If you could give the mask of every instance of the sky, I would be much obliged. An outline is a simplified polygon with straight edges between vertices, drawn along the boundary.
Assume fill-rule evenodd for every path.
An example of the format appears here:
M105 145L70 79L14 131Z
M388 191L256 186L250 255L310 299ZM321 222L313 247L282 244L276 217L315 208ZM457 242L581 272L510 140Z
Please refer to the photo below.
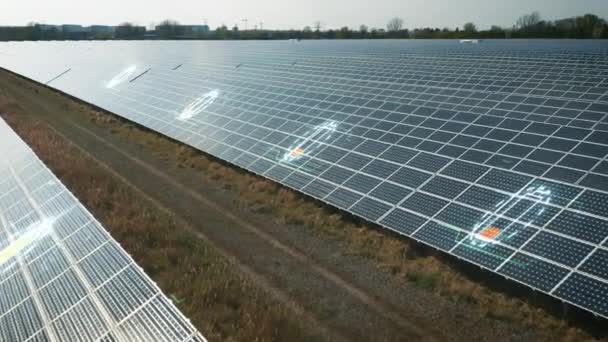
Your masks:
M539 11L543 19L551 20L591 13L608 19L608 0L382 0L214 0L178 0L174 1L150 0L106 0L102 1L80 0L3 0L2 9L0 13L0 25L24 25L30 22L53 24L105 24L114 25L127 21L146 26L168 19L176 20L183 24L201 24L206 22L213 28L223 24L230 26L237 24L241 29L245 28L245 18L250 29L262 22L265 29L300 29L306 26L314 26L315 21L320 21L325 29L346 26L357 28L362 24L372 27L383 28L392 17L403 17L405 27L460 27L470 20L483 29L495 24L510 28L520 15L534 11Z

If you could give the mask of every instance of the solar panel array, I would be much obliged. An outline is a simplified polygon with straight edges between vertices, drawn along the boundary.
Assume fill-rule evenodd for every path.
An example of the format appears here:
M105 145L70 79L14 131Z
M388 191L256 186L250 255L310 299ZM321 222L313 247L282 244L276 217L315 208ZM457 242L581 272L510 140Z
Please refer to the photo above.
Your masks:
M0 341L175 341L204 342L203 338L189 322L100 225L44 165L18 136L0 118L0 262Z
M0 66L89 102L267 178L601 316L608 317L608 43L604 41L487 41L473 45L462 45L455 41L322 41L282 42L97 42L13 43L0 45Z

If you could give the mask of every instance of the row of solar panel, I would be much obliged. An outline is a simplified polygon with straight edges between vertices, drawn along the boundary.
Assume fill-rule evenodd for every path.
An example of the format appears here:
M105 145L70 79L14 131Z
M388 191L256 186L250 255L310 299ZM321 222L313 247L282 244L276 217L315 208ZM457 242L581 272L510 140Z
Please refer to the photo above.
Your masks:
M439 44L435 47L404 43L400 49L392 42L371 42L367 45L310 43L288 47L267 43L253 44L161 43L88 45L88 50L70 62L49 57L54 72L26 70L20 61L11 60L17 72L32 73L39 82L54 79L50 85L240 166L346 210L598 314L607 316L606 223L608 199L604 180L607 150L605 88L607 67L589 62L607 59L606 50L594 44L573 43L567 46L551 43L529 45L507 42L466 49ZM539 68L528 78L521 74ZM116 52L107 59L109 48Z
M394 110L405 104L414 101L419 105L424 104L429 111L433 108L452 109L477 112L478 115L464 119L465 122L474 120L482 112L500 121L506 116L515 119L543 122L547 121L562 125L573 124L582 128L588 128L603 118L607 106L599 103L594 104L578 101L568 101L536 97L512 96L466 92L431 88L427 89L420 88L421 93L412 91L405 93L400 93L398 97L392 96L380 96L380 100L389 101L384 104L385 108L377 108L380 113L389 110ZM306 99L312 103L324 100L329 103L327 107L338 107L350 114L367 104L366 108L374 108L369 97L379 96L370 88L354 88L352 83L348 92L340 92L332 96L322 93L323 83L316 84L315 88L318 92L304 92L300 90L289 92L295 85L295 79L284 79L284 84L275 83L267 76L262 81L260 77L252 77L248 80L239 75L233 82L242 84L252 91L262 91L280 99L290 95ZM193 82L193 78L183 74L174 76L180 82ZM336 93L338 85L332 84L324 87L331 93ZM224 84L231 80L230 75L225 75ZM428 113L414 113L422 116ZM290 93L285 95L276 95L286 92ZM251 80L258 83L245 83ZM299 86L307 85L306 81ZM310 82L311 87L316 83ZM396 91L391 91L394 96ZM597 125L602 128L607 126Z
M480 59L479 55L467 55L458 60L454 57L447 59L444 63L449 68L433 68L447 72L455 72L462 76L470 74L467 70L472 72L479 71L484 65ZM495 68L489 72L497 72L500 70L510 70L516 76L520 76L524 75L529 78L530 74L529 70L519 70L515 73L514 68L521 67L522 65L531 64L530 68L535 68L533 61L538 59L525 59L509 57L509 59L504 61L498 60L492 61L490 65ZM443 57L436 57L430 60L428 56L423 58L413 59L413 68L415 69L422 66L420 64L430 61L429 63L435 63ZM348 67L360 60L365 60L365 63L373 63L381 59L376 58L374 60L358 57L356 58L351 58L351 63L343 63L331 68ZM596 70L589 70L590 75L598 77L597 73L600 72L601 77L601 64L587 62L592 68L594 65ZM558 69L560 72L560 77L572 77L573 71L569 70ZM229 57L243 59L247 57L247 53L242 51L236 56ZM465 70L458 69L458 66L463 63L468 63L470 67ZM567 62L561 57L558 65L567 65ZM583 60L577 57L581 54L574 54L572 60L577 61ZM553 61L549 63L551 67L549 70L555 69L556 65ZM294 59L294 54L287 54L284 58ZM327 58L317 57L324 65ZM402 59L398 61L406 65L410 61ZM579 68L575 70L579 75L585 71ZM264 56L266 60L273 59L268 56ZM190 56L181 56L186 59ZM310 58L310 56L303 55L306 58ZM538 70L534 69L535 73L538 73ZM360 66L359 71L364 66Z
M458 78L454 76L445 75L427 76L419 81L413 78L411 73L400 74L395 71L391 71L392 77L397 77L397 81L393 82L374 80L358 75L341 74L331 75L329 71L323 69L317 76L307 70L301 70L303 65L286 66L268 65L259 66L254 63L248 62L237 75L249 74L256 75L253 79L257 81L272 81L273 76L280 77L288 81L293 77L320 82L319 86L326 84L333 84L348 87L359 85L370 88L370 92L366 93L367 96L381 93L373 89L397 91L425 90L422 86L438 88L449 95L456 93L465 94L475 89L457 89L461 88L481 88L488 91L499 92L506 94L501 99L506 97L514 92L519 92L525 95L531 92L540 92L539 96L545 96L543 92L554 92L557 97L576 93L580 96L590 96L582 100L595 100L606 94L607 87L598 82L594 82L594 86L590 87L580 86L571 81L567 82L552 83L533 80L527 82L521 81L509 80L502 77L495 79L484 78L479 80L460 74ZM198 72L223 72L235 70L226 70L233 66L228 64L216 66L208 65L198 65L190 67ZM260 74L266 68L272 67L273 69ZM398 99L403 94L396 92Z
M389 115L388 120L371 118L377 111L360 107L354 115L330 108L320 113L319 107L304 105L295 108L288 102L269 101L261 102L262 94L251 101L257 106L255 114L248 114L245 130L251 132L258 128L279 131L290 134L298 134L297 130L311 129L306 121L316 120L317 124L329 119L337 123L336 132L347 132L356 143L364 141L359 137L372 138L359 145L362 153L391 161L390 157L382 156L400 154L404 157L412 153L411 148L467 160L492 166L518 170L538 175L545 173L545 177L574 184L583 176L582 184L604 190L608 185L604 177L593 173L605 173L606 163L601 161L608 151L605 145L608 141L608 133L516 119L495 118L485 115L471 115L476 120L468 123L462 119L467 113L407 105L403 105L392 112L384 111L383 115ZM132 98L165 101L167 106L175 106L179 101L175 99L187 89L180 88L156 95L160 82L166 87L171 85L169 79L159 79L154 82L142 80L140 84L150 84L139 92L133 92ZM224 116L223 122L216 123L221 126L229 124L231 114L235 109L246 109L247 102L243 101L218 100L208 106L207 111ZM369 117L364 116L365 112L372 112ZM426 119L423 113L432 113ZM411 112L415 114L405 114L398 111ZM451 116L453 120L442 120ZM325 113L332 116L321 117ZM351 149L357 146L344 146ZM400 118L402 123L394 122Z
M229 81L231 76L245 82L251 82L249 86L260 87L260 81L266 87L276 87L278 91L297 82L301 86L311 85L317 88L310 92L314 99L320 100L322 95L327 93L323 90L336 90L341 87L351 93L356 94L356 98L362 101L381 94L389 101L393 99L395 104L400 104L404 99L413 98L419 98L420 94L434 95L438 99L431 101L440 104L459 104L490 109L500 105L497 109L519 112L526 114L535 113L541 115L557 115L567 118L575 118L581 112L588 110L597 112L604 109L606 105L594 104L582 101L556 99L539 95L526 95L533 88L521 88L524 94L515 96L508 94L490 94L477 91L454 89L455 83L440 83L441 87L430 87L426 81L422 86L406 85L382 85L366 80L356 80L340 78L305 76L298 77L297 74L272 72L263 73L258 69L247 67L243 68L237 75L223 68L199 67L190 69L193 77L198 72L202 72L209 76L214 75L225 82ZM584 93L589 97L582 100L592 100L601 96L605 89L597 87L593 88L581 89L579 93ZM563 90L583 88L573 86L566 88L562 86L555 86L553 91L560 89L556 96L563 97L568 94ZM517 92L520 88L516 87L509 87L510 92ZM229 78L225 79L220 76L227 73ZM540 88L541 91L552 91L551 88L545 89ZM187 77L188 73L177 76ZM501 87L496 87L495 91L500 91ZM511 84L504 80L505 85ZM359 91L363 97L359 97Z
M275 72L294 72L293 66L297 65L296 71L306 75L348 78L397 83L401 81L434 80L448 83L458 81L457 85L463 87L479 84L526 87L524 83L539 83L551 90L566 90L570 89L551 88L555 86L579 86L591 89L605 87L603 70L595 68L585 68L585 70L560 70L552 72L553 69L539 70L537 66L525 67L514 65L508 69L487 67L478 63L467 65L456 64L448 59L445 63L425 66L418 63L407 66L400 65L399 67L385 63L374 66L374 60L353 61L347 65L343 64L329 67L328 64L339 63L335 61L302 61L298 59L281 59L261 61L253 57L244 61L248 67L265 69L273 65ZM229 60L212 58L202 63L192 63L203 67L206 64L219 65L230 65L231 63L242 62L244 58ZM358 68L366 68L359 71Z
M395 158L387 158L383 161L379 159L373 159L357 152L361 152L359 147L353 146L354 151L349 153L349 149L342 149L339 142L334 142L333 146L325 145L325 142L320 142L313 148L319 151L291 163L298 167L303 171L318 175L320 179L325 179L363 193L373 190L384 178L388 178L388 184L408 187L414 190L447 164L450 160L423 153L416 155L417 151L405 149L396 150L388 155ZM441 172L446 177L436 177L422 190L450 200L455 199L469 186L466 182L477 182L486 190L491 189L502 190L495 193L496 201L482 202L485 209L492 208L495 203L503 201L509 193L516 193L530 181L531 177L495 169L481 177L489 168L465 162L455 162ZM294 144L295 137L284 134L278 140L276 145L262 143L249 139L236 140L238 136L225 143L230 146L239 147L256 155L269 156L271 160L275 161L290 153L289 146ZM241 131L241 127L230 127L222 134L221 126L207 126L216 132L210 136L216 139L220 134L230 138L230 133L239 133L243 136L252 131L249 126ZM582 201L586 205L574 204L577 210L583 210L602 214L600 210ZM555 210L552 203L543 207ZM381 197L384 192L381 188L376 191ZM565 205L572 198L567 198L560 204ZM204 133L206 129L200 126L196 128ZM400 167L401 163L408 165Z
M427 194L424 187L417 192L394 184L394 180L400 172L405 173L400 178L409 184L416 182L430 186L431 182L416 179L416 170L403 167L371 192L368 197L363 197L364 192L346 190L350 179L352 184L362 183L361 179L351 173L323 180L327 171L301 168L297 171L287 165L276 165L276 158L258 158L261 151L256 151L255 146L250 150L251 154L243 153L237 140L227 141L225 145L213 140L215 135L206 136L207 131L198 127L200 135L190 131L186 133L166 123L159 125L156 118L144 118L144 112L134 112L132 108L119 108L121 113L134 113L126 117L174 138L184 141L238 165L344 209L447 251L549 293L571 272L568 267L575 267L581 263L578 271L589 272L584 278L574 277L563 285L563 289L555 290L556 295L604 315L607 308L605 302L591 303L582 302L576 289L580 282L591 281L597 285L593 290L600 294L608 294L608 285L592 277L606 277L604 262L607 255L605 248L597 249L591 245L562 236L560 232L570 232L571 224L579 228L578 232L584 235L589 231L595 235L592 240L604 240L607 235L605 221L567 211L554 220L553 233L542 232L533 225L540 213L543 221L548 221L560 210L551 206L536 203L533 197L526 202L525 196L513 199L504 206L508 209L504 215L493 207L510 197L506 195L496 199L496 193L479 187L473 188L464 196L474 204L467 205L449 204L449 202ZM504 235L493 243L480 247L470 246L466 241L475 241L475 236L481 234L475 228L481 222L499 226ZM577 197L581 198L580 193L572 188L554 183L540 182L531 188L541 188L545 186L553 191L553 204L567 204ZM605 194L588 191L585 199L570 205L591 204L605 216L605 210L595 207L594 197L600 195L606 205L608 198ZM392 203L401 202L401 206L394 209L386 202L387 196ZM533 209L517 208L518 204L537 206ZM290 153L286 148L275 152L278 156ZM209 126L209 131L219 132L220 127ZM432 222L421 216L436 217ZM517 209L525 211L517 218ZM545 275L546 270L553 270L553 274ZM370 172L382 177L381 172ZM251 141L242 144L251 147ZM516 218L519 222L507 218Z
M0 341L107 341L130 340L163 341L205 341L194 328L88 212L77 201L10 129L4 121L0 120L0 150L3 156L0 171Z
M451 83L458 87L466 88L481 85L495 86L492 90L501 91L499 86L520 87L531 89L538 88L556 91L565 91L572 90L581 93L586 93L588 89L605 95L606 81L603 69L591 68L584 70L558 70L554 72L550 69L539 70L537 66L523 67L519 65L513 65L508 69L485 67L477 62L470 65L454 65L454 61L446 61L444 65L438 64L426 66L415 64L408 66L395 67L389 64L381 64L371 69L370 64L374 61L352 62L348 66L340 65L326 67L332 62L303 62L299 60L290 61L289 59L263 62L254 59L244 62L248 67L265 69L272 65L277 72L293 71L293 65L298 64L297 71L310 76L319 76L347 78L396 83L402 83L406 81L410 86L425 81L440 81L432 85L440 86ZM205 61L214 65L221 64L226 64L230 62L224 59L216 61ZM359 73L357 68L367 68ZM570 88L569 86L577 86L580 88Z
M528 94L530 93L541 96L564 97L572 99L595 100L606 101L608 88L607 84L597 70L589 70L589 77L582 77L579 73L572 76L563 73L549 74L528 73L526 77L513 78L509 79L510 75L514 76L521 75L521 72L511 71L502 73L496 70L490 70L483 72L478 68L460 68L453 66L448 70L452 72L437 71L437 67L429 68L429 72L422 72L421 68L404 70L387 67L358 72L354 69L345 69L310 67L310 63L295 61L279 61L271 63L261 63L257 60L247 60L244 64L247 70L252 72L272 68L265 77L273 74L289 76L298 74L305 79L334 79L338 82L348 80L362 80L371 85L375 82L392 83L397 88L412 89L416 86L429 86L462 90L479 90L497 92L509 94L514 93ZM216 64L210 61L196 66L200 69L213 65L231 69L238 64L236 59L233 65L225 60L218 60Z

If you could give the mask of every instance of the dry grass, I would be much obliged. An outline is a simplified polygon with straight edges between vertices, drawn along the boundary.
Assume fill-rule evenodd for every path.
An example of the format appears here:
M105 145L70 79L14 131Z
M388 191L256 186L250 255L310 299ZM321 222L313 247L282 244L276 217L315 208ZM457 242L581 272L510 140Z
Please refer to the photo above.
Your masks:
M13 100L13 99L3 94L2 90L0 88L0 113L4 113L15 112L19 107Z
M199 330L212 340L241 341L277 341L306 340L311 339L294 319L287 308L269 300L266 293L252 284L249 280L234 273L234 267L205 243L181 228L171 216L137 194L128 186L74 148L43 125L24 120L14 115L3 115L7 120L54 172L96 216L119 242L174 301ZM0 112L7 112L6 101L0 96Z

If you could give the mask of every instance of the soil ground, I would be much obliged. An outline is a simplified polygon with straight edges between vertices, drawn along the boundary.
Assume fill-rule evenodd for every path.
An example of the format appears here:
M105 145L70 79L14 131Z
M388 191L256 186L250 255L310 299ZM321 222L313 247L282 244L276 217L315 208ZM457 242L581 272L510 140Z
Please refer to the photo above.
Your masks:
M10 124L146 271L210 340L331 340L390 341L449 340L454 341L589 340L606 338L606 322L568 307L448 256L364 222L179 143L7 72L0 70L0 114Z

